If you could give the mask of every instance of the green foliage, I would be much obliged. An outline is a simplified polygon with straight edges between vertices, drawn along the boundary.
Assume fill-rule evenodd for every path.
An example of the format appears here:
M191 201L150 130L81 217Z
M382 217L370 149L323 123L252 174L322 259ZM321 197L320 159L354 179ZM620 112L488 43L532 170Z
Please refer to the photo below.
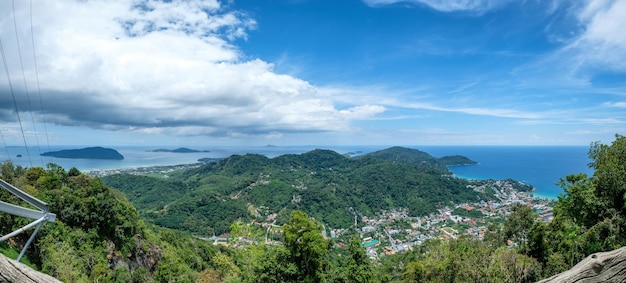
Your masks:
M285 247L290 251L290 258L294 264L298 267L298 281L303 282L319 282L321 278L322 265L329 248L329 244L321 235L322 226L317 222L308 218L307 214L301 211L296 210L292 212L289 223L285 224L283 227L285 242L284 240Z
M550 224L547 236L553 253L558 255L570 267L587 255L596 252L610 250L626 245L626 226L624 222L626 215L626 211L624 207L626 194L626 137L616 134L616 140L609 145L602 144L598 142L593 143L589 152L589 156L592 160L589 166L595 170L593 176L588 177L584 174L569 175L558 183L564 190L564 194L560 195L554 210L555 218ZM548 262L545 269L556 270L562 269L562 264L553 264ZM557 257L549 254L548 257Z
M539 221L529 206L515 206L503 224L490 225L484 241L464 238L447 241L430 240L408 252L384 257L372 264L356 235L351 238L347 247L341 248L324 239L321 233L323 223L328 227L347 227L352 222L354 210L363 215L372 215L380 209L408 206L414 215L430 212L439 205L490 198L467 188L467 181L447 176L439 160L411 151L417 156L398 158L403 149L393 148L380 154L351 159L327 150L317 150L301 155L287 155L271 159L258 155L235 156L197 168L179 172L169 180L129 175L114 175L100 180L84 175L74 167L67 172L56 164L25 169L7 162L0 166L0 177L50 204L52 212L57 213L57 222L45 225L27 256L39 269L67 282L442 282L531 282L566 270L591 253L613 249L626 245L626 211L624 204L626 177L626 138L618 135L611 145L593 144L590 153L594 175L575 174L566 177L559 182L564 190L554 209L554 219L548 224ZM156 227L139 219L140 214L161 225L205 235L230 231L232 237L228 248L217 248L209 242L194 238L183 232ZM252 219L263 219L271 213L277 213L277 223L282 224L284 246L265 245L269 229L246 223ZM0 235L26 224L26 220L0 213ZM0 243L0 251L13 252L28 239L28 234L12 238L12 244ZM139 214L122 193L104 184L119 186L140 209ZM15 197L0 191L3 202L22 203ZM465 210L455 210L454 214L479 218ZM507 246L506 240L511 240L517 245Z
M285 224L291 211L295 209L304 211L330 227L349 227L353 222L353 209L357 210L359 214L373 216L382 209L408 207L412 216L422 215L432 212L440 205L491 198L467 188L467 181L452 177L444 164L436 158L417 150L401 148L393 148L357 158L349 158L329 150L314 150L300 155L288 154L271 159L258 154L237 155L200 167L179 172L167 179L129 175L116 175L104 177L103 182L122 190L138 208L141 216L158 225L188 231L202 235L220 234L228 231L231 223L239 219L249 221L254 219L265 220L270 214L277 213L277 224Z
M555 211L560 214L567 217L580 225L591 226L598 220L601 206L598 198L595 194L595 189L591 179L587 178L587 174L580 174L568 175L565 179L561 179L558 184L563 190L565 194L559 196L557 205L555 207Z
M140 210L157 211L161 210L169 203L183 196L185 192L190 190L184 182L159 179L152 177L142 176L127 174L119 174L103 177L102 181L108 185L124 192L132 201L136 208Z
M457 207L452 211L452 215L456 215L464 217L466 217L474 219L481 219L485 216L479 209L469 210L461 207Z
M494 249L477 240L462 239L442 242L428 248L426 252L417 260L409 263L404 274L403 282L534 282L542 269L537 261L531 258L504 247Z
M258 258L259 264L255 269L255 274L253 278L251 278L250 282L269 283L294 282L299 282L300 275L300 271L297 265L291 260L291 256L289 250L281 246L270 249L265 253L264 253Z
M602 144L598 142L593 143L588 156L593 160L590 165L594 170L594 175L593 182L595 189L595 194L605 206L606 213L617 213L622 215L626 214L625 200L626 194L626 137L616 133L616 139L609 145Z
M347 269L347 282L373 282L373 276L372 267L369 259L364 249L360 244L360 239L355 235L350 238L348 249L350 256L348 260Z
M237 221L231 225L230 245L235 248L231 257L237 265L241 267L242 276L244 280L252 280L255 276L255 269L260 268L261 263L257 261L266 251L265 238L264 240L265 232L255 225L247 224L241 221ZM220 270L223 274L227 274L227 272Z
M511 240L520 246L523 251L527 251L527 242L529 238L529 235L534 224L537 216L529 206L517 204L512 209L512 213L508 216L504 226L504 234L506 238Z
M532 192L534 189L535 188L531 185L526 184L519 181L514 180L510 178L508 178L503 181L505 181L512 185L514 190L524 192Z
M211 259L215 253L215 248L210 243L192 238L186 234L146 225L140 219L135 209L122 193L106 186L98 179L87 176L74 168L67 173L62 167L49 163L47 171L40 167L35 167L24 170L9 163L5 163L1 166L3 176L9 176L13 184L49 204L51 211L57 215L56 222L45 224L40 231L33 246L27 250L27 259L36 264L35 267L66 282L150 282L154 281L173 282L195 282L197 273L211 266ZM27 224L28 220L2 213L0 217L0 234L5 234ZM11 239L11 243L17 246L23 245L29 237L29 233L24 233ZM2 200L17 204L23 204L15 197L1 190ZM15 250L15 248L3 243L2 250Z
M454 156L448 156L440 158L435 158L428 154L419 150L400 147L396 146L391 148L367 154L362 157L357 158L362 158L373 157L397 164L420 166L432 168L447 172L446 166L455 165L475 164L478 163L463 156L456 155Z

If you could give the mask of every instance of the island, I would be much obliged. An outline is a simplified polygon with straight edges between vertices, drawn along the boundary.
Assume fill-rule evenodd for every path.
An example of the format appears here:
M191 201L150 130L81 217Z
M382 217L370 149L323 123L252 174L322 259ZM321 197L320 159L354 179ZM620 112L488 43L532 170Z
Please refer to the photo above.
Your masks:
M167 149L161 149L149 150L149 152L164 152L183 153L194 153L205 152L209 152L211 151L205 150L201 151L182 147L183 148L178 148L173 150Z
M63 150L47 152L41 154L41 156L48 156L60 158L79 159L92 159L115 160L123 160L124 156L117 151L113 149L100 147L88 147L89 148Z

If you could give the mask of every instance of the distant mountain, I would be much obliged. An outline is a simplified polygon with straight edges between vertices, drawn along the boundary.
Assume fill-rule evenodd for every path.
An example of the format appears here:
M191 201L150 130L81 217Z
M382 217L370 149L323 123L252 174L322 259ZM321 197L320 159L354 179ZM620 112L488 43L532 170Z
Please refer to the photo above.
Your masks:
M447 166L466 165L474 165L479 163L464 156L458 155L454 155L452 156L446 156L439 158L438 157L438 161Z
M464 156L459 155L449 156L445 156L440 158L436 158L425 152L415 149L400 147L397 146L386 149L370 153L356 158L369 157L373 157L382 159L394 163L411 165L426 166L446 170L446 166L459 165L467 165L476 164L478 163Z
M100 147L87 147L89 148L77 149L64 150L58 151L47 152L40 154L43 156L50 156L59 158L80 159L94 159L117 160L123 160L124 156L117 151L113 149Z
M167 149L160 149L150 150L150 152L164 152L181 153L190 153L207 152L211 152L207 150L201 151L187 148L181 147L183 148L178 148L173 150Z
M152 178L138 181L138 177L130 175L112 175L101 178L105 183L125 192L143 216L158 225L205 234L226 232L234 220L242 219L263 221L273 214L278 224L284 223L293 209L303 210L331 227L349 227L354 220L354 215L372 216L384 209L409 208L411 216L426 215L442 205L491 198L488 193L477 192L467 187L469 181L453 177L447 166L451 160L441 160L418 150L396 147L354 158L348 157L333 151L318 149L301 154L287 154L272 158L257 154L236 155L196 168L171 173L167 179ZM469 159L458 159L464 165Z

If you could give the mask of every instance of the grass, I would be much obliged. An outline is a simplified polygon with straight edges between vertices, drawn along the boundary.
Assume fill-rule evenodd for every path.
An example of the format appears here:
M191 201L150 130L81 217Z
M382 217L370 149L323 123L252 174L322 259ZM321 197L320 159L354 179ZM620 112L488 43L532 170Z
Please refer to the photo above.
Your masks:
M0 253L11 259L16 260L21 250L19 250L15 248L10 246L6 243L0 243ZM20 262L26 265L35 270L37 270L37 269L36 265L30 262L27 256L23 256Z

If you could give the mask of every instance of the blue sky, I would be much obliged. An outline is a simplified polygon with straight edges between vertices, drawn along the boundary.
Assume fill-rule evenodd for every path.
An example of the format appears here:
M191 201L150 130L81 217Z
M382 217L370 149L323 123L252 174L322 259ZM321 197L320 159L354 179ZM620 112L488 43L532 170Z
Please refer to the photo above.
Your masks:
M595 141L610 143L616 133L626 134L626 19L626 2L605 0L570 1L454 0L340 0L122 1L32 1L32 12L28 1L0 2L0 38L3 48L3 66L0 70L0 131L4 145L70 144L81 145L173 145L196 146L227 145L364 145L587 145Z

